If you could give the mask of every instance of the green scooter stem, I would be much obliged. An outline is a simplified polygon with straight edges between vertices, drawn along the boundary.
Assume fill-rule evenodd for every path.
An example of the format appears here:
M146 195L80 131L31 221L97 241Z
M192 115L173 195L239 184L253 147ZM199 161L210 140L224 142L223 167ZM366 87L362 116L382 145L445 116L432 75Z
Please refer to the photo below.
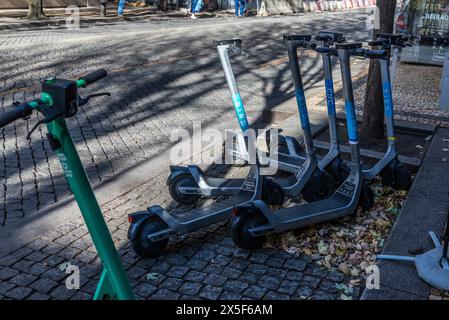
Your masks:
M106 299L134 300L135 298L122 264L118 253L116 249L89 181L82 164L77 151L67 127L65 119L61 117L47 124L48 130L58 144L55 147L55 151L62 165L66 178L81 212L100 258L103 264L103 271L94 296L94 300Z

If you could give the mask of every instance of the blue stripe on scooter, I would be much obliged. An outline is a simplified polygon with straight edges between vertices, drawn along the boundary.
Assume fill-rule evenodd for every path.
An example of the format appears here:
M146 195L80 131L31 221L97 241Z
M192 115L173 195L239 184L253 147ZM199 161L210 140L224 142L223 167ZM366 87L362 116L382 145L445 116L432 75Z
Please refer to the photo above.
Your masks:
M390 82L386 82L381 86L383 86L384 106L384 112L385 116L389 117L393 117L393 104L392 97L391 84Z
M325 81L326 97L327 105L328 115L332 115L332 116L336 114L335 101L334 91L334 87L333 80L331 79L326 79Z
M358 141L358 137L357 126L356 117L354 109L354 106L352 102L347 101L345 104L345 111L347 120L347 124L348 128L347 127L349 141L354 143Z
M310 125L306 103L305 95L303 90L299 89L298 88L295 92L298 107L301 125L301 127L305 129L309 127L310 127Z
M247 118L243 102L241 97L239 93L232 95L232 100L237 117L242 131L244 132L249 128L249 124Z

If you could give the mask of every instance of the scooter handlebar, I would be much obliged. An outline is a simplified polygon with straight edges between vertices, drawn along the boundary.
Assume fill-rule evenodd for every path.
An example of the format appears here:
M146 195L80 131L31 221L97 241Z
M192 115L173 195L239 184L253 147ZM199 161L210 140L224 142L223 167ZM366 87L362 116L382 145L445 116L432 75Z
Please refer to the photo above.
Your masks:
M385 50L371 50L363 48L357 48L359 49L355 49L352 53L352 55L356 56L369 58L372 59L381 59L387 57L387 51Z
M104 69L100 69L98 70L93 72L79 79L84 81L84 85L82 86L86 87L88 85L100 80L105 77L107 76L107 71Z
M0 128L1 128L21 118L25 118L31 114L32 113L32 109L28 103L24 103L17 105L14 109L0 114Z
M332 47L316 47L315 49L318 53L325 54L337 55L338 53L337 49Z

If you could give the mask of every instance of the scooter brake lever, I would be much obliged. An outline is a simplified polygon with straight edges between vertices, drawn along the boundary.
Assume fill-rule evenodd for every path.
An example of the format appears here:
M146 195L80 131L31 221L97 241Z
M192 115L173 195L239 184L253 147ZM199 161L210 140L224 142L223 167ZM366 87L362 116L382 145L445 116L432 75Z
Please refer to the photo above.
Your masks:
M111 96L111 93L109 92L101 92L103 93L99 93L91 94L85 97L80 97L82 96L78 95L78 106L82 106L88 103L88 101L92 98L102 96Z
M48 123L56 119L61 116L61 113L56 109L47 105L43 104L41 104L39 110L44 116L44 118L38 121L33 127L28 134L27 133L26 139L30 140L32 134L41 124Z

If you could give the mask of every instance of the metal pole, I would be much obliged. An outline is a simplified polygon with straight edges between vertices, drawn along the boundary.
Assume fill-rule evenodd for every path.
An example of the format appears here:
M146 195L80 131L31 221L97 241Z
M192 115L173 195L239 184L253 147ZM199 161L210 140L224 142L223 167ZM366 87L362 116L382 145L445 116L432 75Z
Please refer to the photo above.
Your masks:
M312 135L308 113L303 85L302 78L299 66L299 62L298 58L297 49L300 44L298 40L286 40L288 51L289 62L295 88L295 92L299 115L300 123L303 130L306 153L312 158L316 157L314 150L313 140Z
M349 141L351 148L351 159L353 163L360 164L360 152L358 147L359 139L357 129L357 125L355 107L353 92L352 80L350 66L350 49L343 48L345 49L338 49L338 54L340 62L341 71L342 77L343 89L345 101L345 108L347 127Z
M396 137L395 139L394 120L394 109L392 91L392 85L390 80L389 65L387 59L380 59L380 68L381 74L383 95L384 101L384 112L386 125L387 137L389 147L395 147L395 143Z
M225 74L227 83L229 88L235 111L241 128L242 132L246 132L247 129L249 129L249 124L245 110L244 104L242 99L237 85L232 67L229 56L229 49L230 45L219 45L217 47L222 66Z

